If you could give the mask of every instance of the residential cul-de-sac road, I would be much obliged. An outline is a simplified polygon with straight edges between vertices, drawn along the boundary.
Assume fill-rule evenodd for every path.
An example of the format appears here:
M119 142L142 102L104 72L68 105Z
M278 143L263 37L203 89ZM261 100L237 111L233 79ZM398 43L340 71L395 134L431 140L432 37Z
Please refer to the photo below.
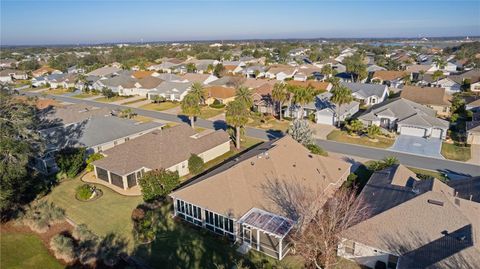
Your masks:
M403 165L419 168L438 171L450 174L456 174L460 176L480 176L480 166L472 164L461 162L400 152L386 149L381 149L342 143L326 140L316 140L317 144L326 150L329 151L349 156L354 156L368 159L377 160L382 159L388 156L395 156ZM164 121L176 122L180 123L183 122L188 123L187 117L160 112L134 108L130 108L139 115L145 116ZM107 107L113 109L120 109L127 108L126 106L81 99L71 97L54 95L48 95L46 96L63 102L76 103L85 103L93 106L102 107ZM280 132L247 127L245 135L264 140L268 140L284 135ZM196 126L209 129L225 129L227 124L223 121L213 121L197 119ZM23 92L26 96L36 96L41 97L43 93Z

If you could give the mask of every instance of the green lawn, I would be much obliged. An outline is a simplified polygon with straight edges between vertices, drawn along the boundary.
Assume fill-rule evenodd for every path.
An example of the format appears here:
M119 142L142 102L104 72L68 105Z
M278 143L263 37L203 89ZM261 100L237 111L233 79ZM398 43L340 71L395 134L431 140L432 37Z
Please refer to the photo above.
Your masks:
M199 116L199 118L206 119L208 119L218 115L225 112L225 109L223 108L219 109L215 108L212 108L208 106L202 106L201 109L201 113Z
M118 101L129 98L129 96L113 96L115 97L109 98L103 97L95 99L95 101L108 103Z
M249 257L242 257L236 251L236 246L232 246L225 238L215 235L205 229L201 229L182 221L172 219L171 214L172 211L170 202L166 204L157 210L160 217L157 224L158 230L156 239L153 243L146 245L139 245L135 250L134 255L144 260L153 268L217 268L217 266L223 265L227 268L232 268L234 262L239 261L243 258L247 259L245 264L249 264L251 269L260 268L272 268L272 266L291 265L291 268L300 268L297 260L292 257L287 257L280 262L254 251L250 251Z
M123 103L121 104L123 105L127 105L139 102L142 102L148 99L146 98L141 98L141 99L130 101Z
M271 130L281 131L285 132L288 128L291 122L287 120L284 120L280 121L273 117L264 117L262 123L262 117L260 117L256 115L252 115L248 123L247 122L247 126L264 129Z
M61 95L72 92L67 89L62 88L58 88L56 89L50 89L46 91L42 92L46 94Z
M445 181L449 180L448 179L445 174L439 172L428 170L421 169L412 167L408 167L408 169L417 174L428 175L426 176L431 176L445 182Z
M142 109L159 111L163 111L166 110L171 109L180 105L180 103L168 102L167 100L166 102L156 103L152 103L144 105L140 107Z
M365 136L351 136L349 135L345 132L337 130L333 131L327 135L327 139L339 142L346 143L355 144L372 147L383 148L387 148L391 147L394 143L395 139L388 138L379 136L380 137L377 137L376 141L372 141L372 140Z
M75 197L75 191L76 187L84 183L79 178L73 179L65 180L53 189L52 192L45 197L54 203L58 206L65 209L68 217L78 224L84 223L94 232L99 235L104 235L111 232L124 236L128 240L132 240L132 228L131 215L132 211L139 203L143 202L142 197L131 197L123 196L115 192L104 186L98 185L96 186L103 191L103 196L97 200L89 202L78 201Z
M49 269L64 268L64 266L57 261L48 251L44 246L40 238L33 234L9 233L2 232L0 241L1 251L0 267L7 269L26 269L49 268Z
M79 94L71 96L75 98L80 98L80 99L92 97L97 96L99 96L99 94L83 93L81 93Z
M462 161L468 161L471 157L471 151L470 147L463 147L448 143L443 142L442 145L441 153L445 158L453 160Z

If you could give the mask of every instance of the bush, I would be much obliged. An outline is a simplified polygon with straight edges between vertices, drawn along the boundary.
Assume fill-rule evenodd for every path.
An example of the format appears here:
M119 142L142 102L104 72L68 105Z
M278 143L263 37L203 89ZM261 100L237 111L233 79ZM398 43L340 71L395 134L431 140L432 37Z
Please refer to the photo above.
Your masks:
M73 178L83 169L84 165L84 161L86 149L82 147L83 148L65 148L59 151L56 155L56 162L59 169L59 175L65 176L69 178Z
M190 158L188 160L188 167L191 174L198 174L202 172L204 167L204 162L202 158L195 154L191 154Z
M210 107L218 109L224 108L225 106L225 104L221 103L219 100L215 99L213 103L210 106Z
M63 220L65 216L65 212L63 209L56 206L52 203L48 203L47 201L33 202L26 210L24 214L21 218L23 222L33 230L41 233L46 232L51 225L59 221Z
M308 146L307 144L307 149L309 149L312 154L324 156L328 156L328 152L327 152L323 149L322 148L315 144L309 144Z
M142 205L140 205L132 211L133 230L133 234L136 241L142 243L147 243L153 241L155 238L156 232L157 214L153 211L147 208Z
M76 192L76 197L80 200L85 200L83 201L89 200L92 196L94 192L94 187L88 184L84 184L82 185L77 187Z
M75 258L75 252L73 240L69 237L59 234L55 236L50 240L50 246L52 249L57 259L62 259L66 261L66 262L70 262L74 260Z
M86 163L87 164L86 171L90 172L94 170L93 169L94 167L92 163L97 160L104 158L104 157L105 156L100 153L96 153L92 154L87 158Z
M151 201L157 198L162 197L170 193L179 183L179 176L178 171L173 172L165 169L158 170L154 170L146 172L143 177L139 179L139 183L145 201Z

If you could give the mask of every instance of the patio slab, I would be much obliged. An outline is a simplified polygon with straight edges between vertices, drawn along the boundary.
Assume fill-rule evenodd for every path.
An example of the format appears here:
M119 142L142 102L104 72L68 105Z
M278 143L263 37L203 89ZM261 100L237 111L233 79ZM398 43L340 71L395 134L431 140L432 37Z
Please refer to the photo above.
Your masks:
M138 185L133 187L126 190L111 184L102 180L97 179L95 176L94 172L89 172L84 175L81 179L83 181L88 183L99 184L109 188L114 191L122 195L129 196L141 196L142 194L139 186Z

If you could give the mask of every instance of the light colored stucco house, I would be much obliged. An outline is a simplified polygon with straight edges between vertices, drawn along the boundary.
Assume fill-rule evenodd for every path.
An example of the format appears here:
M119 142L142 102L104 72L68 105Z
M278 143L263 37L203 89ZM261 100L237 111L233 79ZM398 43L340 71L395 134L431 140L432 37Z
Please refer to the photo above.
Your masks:
M399 134L413 136L446 139L447 131L449 127L449 122L436 117L436 111L423 105L414 102L403 98L395 98L374 106L358 117L367 127L373 124L389 130L393 130Z
M147 171L158 169L165 169L171 171L177 171L180 177L189 174L188 164L188 160L192 154L196 154L206 162L210 161L226 153L230 150L230 138L225 131L217 131L205 134L198 134L189 125L182 124L177 126L160 130L156 130L143 135L143 136L125 143L109 150L101 152L106 157L93 163L96 178L123 189L131 188L138 185L138 179Z
M451 101L450 101L452 97L448 94L447 94L445 88L433 87L404 86L401 92L400 97L414 102L420 104L424 105L436 111L438 116L444 117L448 117L450 115Z
M290 252L292 243L289 239L289 234L298 219L275 199L275 193L281 193L283 187L288 189L294 186L302 188L306 191L314 190L327 200L330 195L341 186L350 172L350 164L342 160L312 154L303 146L295 141L290 136L286 136L277 140L266 142L225 163L174 191L170 195L174 204L174 216L215 233L226 237L233 242L238 242L243 250L255 250L280 260ZM287 198L277 194L278 199L294 203Z

